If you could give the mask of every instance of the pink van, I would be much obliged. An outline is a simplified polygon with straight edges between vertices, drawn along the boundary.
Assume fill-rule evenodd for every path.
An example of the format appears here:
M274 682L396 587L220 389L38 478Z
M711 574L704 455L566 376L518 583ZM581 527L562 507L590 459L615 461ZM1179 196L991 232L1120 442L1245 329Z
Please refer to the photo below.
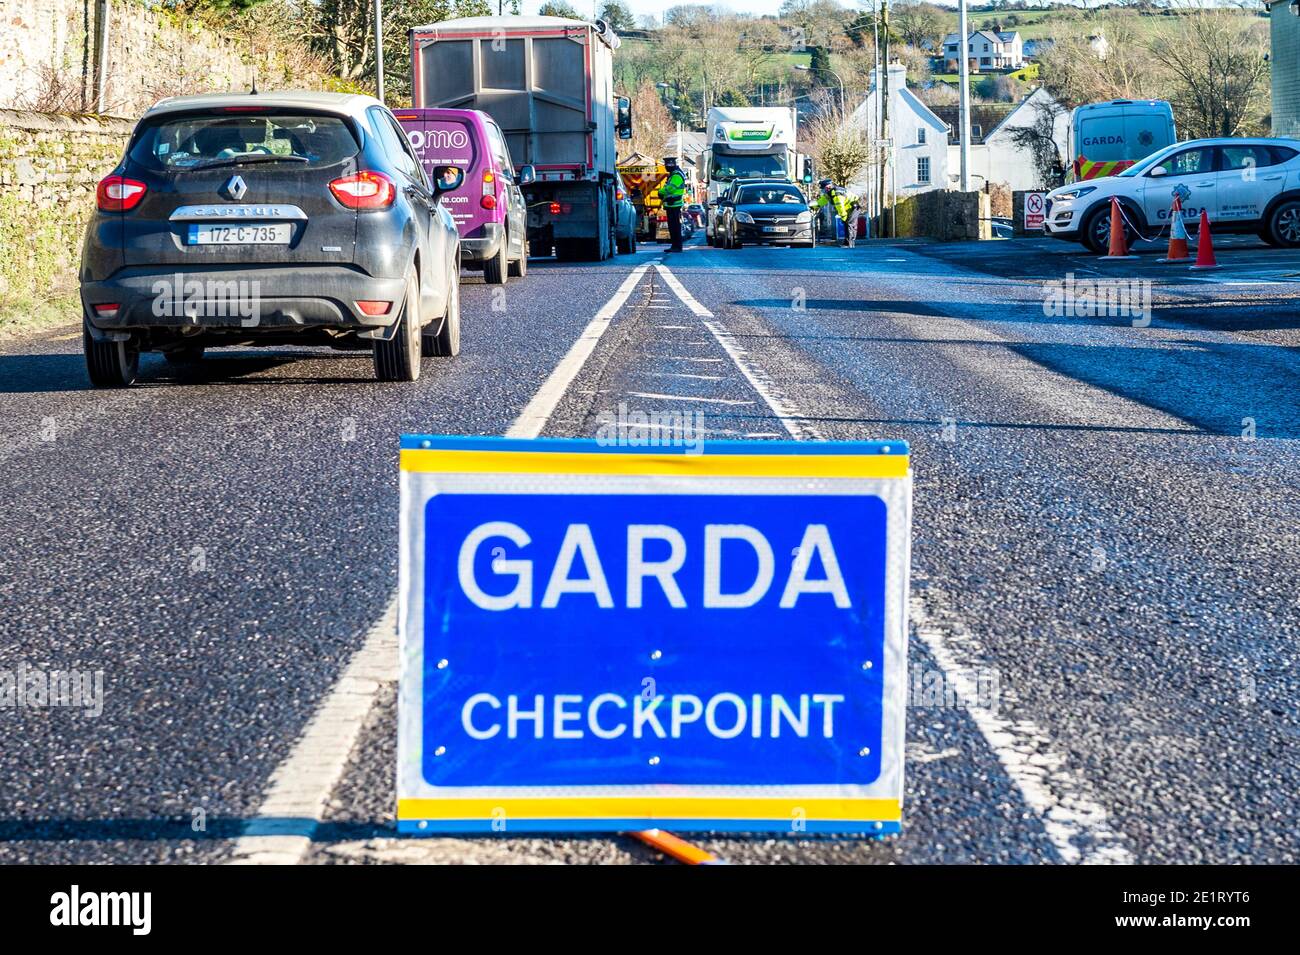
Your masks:
M442 195L441 201L456 221L461 239L462 263L470 268L482 268L487 284L504 284L509 276L524 276L529 252L527 240L527 204L520 187L533 181L535 174L531 166L522 166L516 174L501 129L487 113L477 110L411 108L394 111L432 182L435 166L456 166L466 171L461 186Z

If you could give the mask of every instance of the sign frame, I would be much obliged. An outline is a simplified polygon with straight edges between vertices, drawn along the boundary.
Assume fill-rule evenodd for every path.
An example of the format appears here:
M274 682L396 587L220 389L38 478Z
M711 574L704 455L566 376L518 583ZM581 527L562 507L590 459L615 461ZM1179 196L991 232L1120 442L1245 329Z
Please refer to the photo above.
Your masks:
M1023 230L1028 231L1044 231L1045 227L1046 205L1046 192L1030 192L1024 193L1023 202ZM1031 211L1031 205L1035 204L1036 199L1037 211Z
M610 832L662 828L686 831L885 834L901 832L907 680L907 597L909 589L912 480L907 442L708 441L700 448L647 447L583 439L523 439L406 435L401 438L401 500L398 626L401 658L398 711L397 829L405 834L587 831ZM522 493L588 495L676 495L688 505L691 497L788 495L792 501L823 503L830 497L883 501L886 538L879 546L884 556L880 667L876 674L854 674L875 680L879 701L879 774L868 783L829 779L813 784L675 783L668 768L658 782L629 785L433 785L424 775L429 756L424 750L426 658L424 521L432 499L445 495L465 495L465 501L499 493L503 502ZM456 653L428 663L441 679ZM841 753L844 766L863 753ZM444 630L433 638L451 639Z

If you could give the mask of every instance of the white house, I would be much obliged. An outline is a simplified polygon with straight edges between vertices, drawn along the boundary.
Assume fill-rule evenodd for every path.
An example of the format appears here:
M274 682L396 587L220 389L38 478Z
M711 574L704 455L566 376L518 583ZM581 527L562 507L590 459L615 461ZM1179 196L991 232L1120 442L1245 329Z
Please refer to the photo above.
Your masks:
M1015 70L1025 66L1023 42L1018 32L1001 31L1000 26L993 30L983 30L972 32L967 39L966 52L969 68L974 72L985 70ZM953 33L946 36L943 43L944 58L947 70L957 72L960 63L959 34Z
M916 193L946 188L948 183L948 126L906 87L906 68L895 62L888 67L889 91L889 130L892 147L888 154L892 169L887 169L886 178L900 199ZM854 110L850 122L866 132L869 142L880 139L878 72L873 71L871 88L865 100ZM870 183L879 176L879 167L873 163L847 189L856 196L868 195Z
M1067 165L1070 111L1061 107L1046 89L1038 88L1027 96L990 131L986 132L981 143L970 148L970 171L972 188L981 188L988 182L1005 184L1013 190L1036 190L1045 187L1029 146L1018 144L1013 130L1033 127L1045 111L1053 114L1053 140L1063 166ZM955 185L960 175L960 154L959 131L954 129L948 151L949 178Z

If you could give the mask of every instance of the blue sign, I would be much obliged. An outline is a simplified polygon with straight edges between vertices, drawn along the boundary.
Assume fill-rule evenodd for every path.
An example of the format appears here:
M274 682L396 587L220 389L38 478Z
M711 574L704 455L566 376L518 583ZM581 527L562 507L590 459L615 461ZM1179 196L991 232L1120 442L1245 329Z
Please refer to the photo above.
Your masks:
M603 447L587 441L520 441L407 437L403 442L403 659L399 745L399 827L407 831L682 828L897 831L901 806L904 634L910 495L907 449L902 443L714 442L702 454Z

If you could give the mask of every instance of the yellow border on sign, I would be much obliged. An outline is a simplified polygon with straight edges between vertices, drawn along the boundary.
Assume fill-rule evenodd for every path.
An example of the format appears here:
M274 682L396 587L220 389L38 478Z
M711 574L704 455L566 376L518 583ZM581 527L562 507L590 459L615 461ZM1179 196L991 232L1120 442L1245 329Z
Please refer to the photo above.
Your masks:
M507 818L526 819L737 819L756 820L789 819L801 812L803 818L812 821L901 821L901 804L895 799L779 798L731 798L631 796L622 797L522 798L487 799L483 798L399 798L397 818L401 820L439 819L446 820L488 820L503 811Z
M862 455L668 454L478 451L430 449L403 449L400 453L400 466L403 471L426 473L529 473L720 476L835 478L905 478L908 474L910 455Z

